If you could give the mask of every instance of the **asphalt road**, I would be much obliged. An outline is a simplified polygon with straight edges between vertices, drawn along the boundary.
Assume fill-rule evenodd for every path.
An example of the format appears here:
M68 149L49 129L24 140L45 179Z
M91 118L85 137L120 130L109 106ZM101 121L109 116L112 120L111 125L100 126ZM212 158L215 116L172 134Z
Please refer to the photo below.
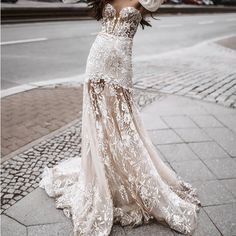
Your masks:
M2 89L5 89L28 83L54 79L65 78L84 73L85 69L86 61L90 46L95 38L97 33L100 29L100 24L92 20L86 21L78 21L56 22L38 23L7 25L2 25ZM134 58L157 54L193 45L203 41L225 36L232 34L236 32L236 14L227 13L225 14L211 14L187 15L161 15L158 20L151 20L153 28L147 28L143 31L140 27L135 37L134 44Z

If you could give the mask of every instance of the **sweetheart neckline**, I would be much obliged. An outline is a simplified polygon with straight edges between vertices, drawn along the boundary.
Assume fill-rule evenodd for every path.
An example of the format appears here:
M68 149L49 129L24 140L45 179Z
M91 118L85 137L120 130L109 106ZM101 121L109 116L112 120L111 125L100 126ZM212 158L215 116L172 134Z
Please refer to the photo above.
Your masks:
M117 11L115 7L110 3L108 1L107 5L110 5L114 10L116 14L117 17L118 15L118 18L121 14L123 10L127 8L127 9L130 8L134 9L135 10L141 15L141 12L136 8L132 6L130 6L122 7L120 11Z

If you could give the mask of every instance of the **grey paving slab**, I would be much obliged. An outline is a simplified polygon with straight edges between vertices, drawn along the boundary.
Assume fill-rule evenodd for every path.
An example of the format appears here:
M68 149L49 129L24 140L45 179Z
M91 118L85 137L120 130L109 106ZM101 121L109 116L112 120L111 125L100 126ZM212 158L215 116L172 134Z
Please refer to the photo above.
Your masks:
M191 160L198 159L197 155L189 148L187 144L183 143L179 143L181 144L172 144L162 145L158 145L158 149L162 152L165 158L166 159L170 162L179 161Z
M14 220L5 215L1 215L1 236L27 236L27 231L26 227Z
M231 158L225 158L223 159L205 160L204 161L208 167L219 179L230 178L236 178L236 160Z
M204 210L205 209L201 209L201 210L198 216L198 224L196 229L193 235L191 236L221 236L220 232L218 230L207 215ZM174 232L175 236L182 236L184 235L179 233L175 233Z
M171 163L171 164L176 172L181 176L184 180L192 182L197 181L210 180L215 179L215 177L205 165L199 160L193 160L189 161L175 162Z
M229 191L236 197L236 179L226 179L224 180L220 180L220 181L228 190Z
M198 126L203 128L204 127L221 127L224 125L218 121L214 116L210 115L192 115L191 118Z
M211 141L212 139L202 130L198 128L189 128L187 129L175 129L175 132L186 142L196 142Z
M220 114L222 115L216 115L216 118L220 121L231 130L235 132L233 133L236 133L236 112L235 110L235 114L226 115Z
M183 141L173 130L169 129L164 129L166 130L161 130L149 131L149 133L153 143L156 145L161 144L179 143L183 142Z
M197 127L195 123L187 116L181 115L183 116L163 116L161 117L169 127L174 128L195 128Z
M189 145L194 152L202 159L218 159L228 157L230 156L216 143L214 142L200 142L198 143L190 143Z
M73 231L73 229L72 224L66 223L51 223L53 224L37 225L27 227L28 231L28 236L43 236L69 236Z
M236 134L235 134L230 130L227 128L206 128L205 131L206 133L228 152L231 156L236 157Z
M141 113L141 117L144 123L145 128L148 130L163 129L167 129L168 127L161 119L160 117L155 115L156 114L151 113L147 113L143 112Z
M62 211L55 208L55 203L53 199L48 197L43 189L39 188L38 188L29 194L24 198L8 209L6 210L6 214L15 219L23 224L28 226L33 225L41 224L58 223L65 223L65 222L70 220L66 218L66 217Z
M212 206L206 207L204 208L206 212L210 218L216 226L219 229L223 236L235 236L236 234L236 205L234 202L233 204L229 204L216 206Z
M226 115L231 114L235 114L235 109L229 108L227 108L223 106L217 105L219 104L209 103L201 103L201 107L210 114L215 115L220 115L224 114Z
M142 226L135 228L132 229L131 227L125 227L125 231L127 236L145 236L143 235L152 236L174 236L174 233L167 227L160 225L162 224L155 223L151 223L153 224L150 224Z
M202 206L218 205L223 204L236 202L236 200L232 193L218 180L214 180L210 181L207 181L195 183L194 186L196 187Z
M113 225L110 235L111 236L126 236L126 234L124 229L125 228L117 225Z

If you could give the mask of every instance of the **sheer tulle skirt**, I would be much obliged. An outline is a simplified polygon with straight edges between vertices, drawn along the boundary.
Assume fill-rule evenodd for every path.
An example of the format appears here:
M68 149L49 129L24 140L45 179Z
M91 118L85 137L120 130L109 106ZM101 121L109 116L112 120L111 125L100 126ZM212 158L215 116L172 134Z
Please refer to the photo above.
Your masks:
M53 168L45 168L40 186L45 189L48 195L55 198L57 208L62 208L66 216L71 218L74 226L74 235L100 235L104 236L109 234L114 223L135 226L145 223L155 219L182 233L191 234L197 226L197 214L199 202L194 189L188 184L181 180L159 157L143 125L138 111L134 102L132 89L108 82L103 79L87 80L84 85L84 93L82 127L82 152L81 157L74 158L63 161Z

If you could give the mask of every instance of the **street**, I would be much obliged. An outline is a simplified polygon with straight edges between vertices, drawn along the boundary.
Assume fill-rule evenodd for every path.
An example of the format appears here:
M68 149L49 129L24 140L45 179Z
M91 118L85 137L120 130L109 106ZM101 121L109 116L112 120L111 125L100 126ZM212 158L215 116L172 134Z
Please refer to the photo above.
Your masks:
M91 45L97 33L100 29L99 23L90 19L89 21L78 21L58 22L36 23L28 24L2 25L2 89L5 89L34 82L71 77L83 74L85 70L86 60ZM182 15L162 15L156 20L151 20L153 27L148 27L143 31L140 27L134 41L134 59L140 58L146 56L156 55L176 49L192 46L203 41L229 35L236 32L236 14L226 13L228 14L216 14Z

